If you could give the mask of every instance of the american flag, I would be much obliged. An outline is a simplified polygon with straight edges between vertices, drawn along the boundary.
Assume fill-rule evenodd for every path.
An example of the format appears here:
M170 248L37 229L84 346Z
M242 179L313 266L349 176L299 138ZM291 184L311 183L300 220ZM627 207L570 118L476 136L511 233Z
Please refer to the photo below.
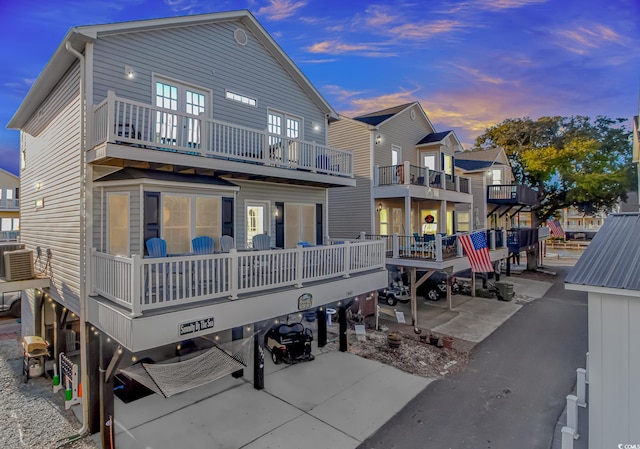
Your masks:
M565 238L565 233L561 226L559 222L552 219L548 219L548 225L550 229L550 233L552 237Z
M484 232L473 232L475 233L461 235L458 237L466 255L470 262L472 272L491 272L495 271L491 262L485 234Z

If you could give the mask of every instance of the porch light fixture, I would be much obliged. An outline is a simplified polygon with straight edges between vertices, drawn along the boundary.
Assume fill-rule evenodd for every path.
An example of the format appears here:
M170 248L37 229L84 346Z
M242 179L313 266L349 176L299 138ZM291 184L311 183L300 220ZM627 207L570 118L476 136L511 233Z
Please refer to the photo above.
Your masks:
M133 79L134 77L135 73L132 67L127 65L125 65L125 74L128 79Z
M382 209L383 205L382 207L382 203L378 203L377 207L376 208L376 212L378 212L379 213Z
M379 134L377 134L375 138L375 144L378 145L381 143L382 139L381 135Z
M312 125L312 129L317 132L319 132L321 129L321 127L319 123L313 122Z

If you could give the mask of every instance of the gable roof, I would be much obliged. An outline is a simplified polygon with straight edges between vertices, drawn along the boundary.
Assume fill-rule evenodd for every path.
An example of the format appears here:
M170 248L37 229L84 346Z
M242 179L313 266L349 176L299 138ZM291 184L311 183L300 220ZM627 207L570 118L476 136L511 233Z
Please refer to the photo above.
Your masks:
M462 169L466 171L477 171L484 170L493 166L493 162L488 161L466 160L461 160L457 158L457 154L454 160L455 166Z
M408 103L401 105L396 106L378 111L355 117L354 116L354 120L360 121L366 123L370 125L376 126L403 111L416 103L414 102L412 103Z
M497 161L497 160L504 151L502 148L491 148L486 150L477 150L460 152L455 154L456 159L461 160L474 160L489 161L493 163Z
M107 24L72 27L67 33L49 61L33 84L24 100L8 124L7 128L18 129L22 128L76 59L65 46L69 45L78 52L83 53L85 45L107 35L189 26L220 22L239 21L246 26L301 87L320 109L324 111L331 119L337 119L338 115L306 77L264 28L247 9L226 12L143 20Z
M436 133L431 133L426 136L417 143L417 145L419 145L431 143L436 143L441 141L446 138L449 134L454 132L451 130L447 130L449 131L445 131Z
M576 264L565 279L565 283L597 287L632 290L640 290L640 231L640 212L610 214L606 219L603 225Z

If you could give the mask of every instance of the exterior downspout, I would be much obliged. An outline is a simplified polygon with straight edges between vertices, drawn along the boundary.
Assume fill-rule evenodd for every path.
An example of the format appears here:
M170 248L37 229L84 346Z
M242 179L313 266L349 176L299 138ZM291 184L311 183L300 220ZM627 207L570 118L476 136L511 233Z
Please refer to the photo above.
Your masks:
M85 154L86 150L85 135L86 102L85 93L85 57L81 53L74 49L69 41L65 41L65 48L80 61L80 149L81 153L80 158L80 179L81 183L80 212L80 293L80 336L81 344L80 348L81 378L81 382L85 387L85 391L89 391L88 387L89 383L88 372L88 360L87 349L88 341L86 329L87 321L87 273L86 222L86 191L85 167L86 159ZM83 420L81 429L78 432L78 436L81 437L88 433L89 417L89 405L88 394L82 394L82 414Z

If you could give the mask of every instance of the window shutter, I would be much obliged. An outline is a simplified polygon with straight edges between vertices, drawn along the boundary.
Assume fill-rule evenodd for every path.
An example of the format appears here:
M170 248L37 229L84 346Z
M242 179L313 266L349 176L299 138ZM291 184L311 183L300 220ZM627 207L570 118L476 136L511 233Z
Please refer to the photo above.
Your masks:
M160 192L144 192L144 199L144 242L151 238L156 238L160 237L160 226L159 222L160 216L159 209L160 211ZM144 247L144 255L148 254L145 244Z
M234 237L234 198L224 197L222 199L222 236L226 235Z
M276 247L279 248L284 248L284 202L276 202L275 205L277 211L277 215L275 221L275 225Z
M323 223L322 204L317 202L316 207L316 245L323 245Z
M440 153L441 157L441 161L440 168L438 171L444 172L445 162L445 155L444 153Z

